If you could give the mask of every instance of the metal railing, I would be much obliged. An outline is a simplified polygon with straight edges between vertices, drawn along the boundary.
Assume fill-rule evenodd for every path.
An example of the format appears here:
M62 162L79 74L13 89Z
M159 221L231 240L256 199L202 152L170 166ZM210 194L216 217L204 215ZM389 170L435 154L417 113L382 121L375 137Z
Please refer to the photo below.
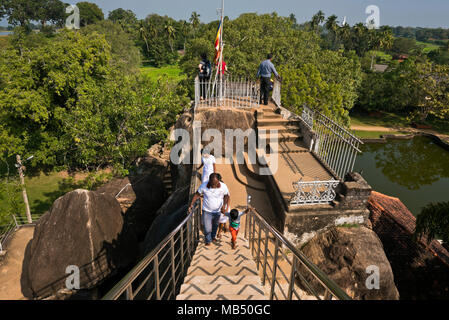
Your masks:
M272 96L272 98L275 104L279 107L281 106L281 81L277 79L275 79L274 82Z
M319 204L329 204L336 199L336 188L339 184L339 181L335 180L323 181L318 181L318 178L317 181L299 181L292 184L295 190L295 194L291 197L290 205Z
M338 285L325 274L279 232L274 228L255 210L250 210L246 216L245 237L249 242L251 252L256 261L257 269L262 273L262 286L269 285L269 300L330 300L334 298L340 300L352 300Z
M335 121L316 111L312 110L305 105L303 108L302 118L307 125L314 131L316 136L312 144L311 149L318 158L332 170L334 175L340 179L344 179L347 173L352 172L358 153L362 153L359 147L363 142Z
M256 82L248 79L234 78L230 76L224 76L223 80L218 79L201 80L196 76L195 83L195 107L219 107L221 106L237 108L252 108L259 107L259 87Z
M192 211L175 230L174 230L154 249L131 270L127 274L124 278L113 287L103 298L103 300L164 300L175 299L178 291L183 282L189 266L199 241L201 208L199 199L195 204Z
M24 226L31 225L35 225L35 224L40 218L43 214L33 214L35 215L31 215L31 216L33 223L28 223L28 221L27 217L22 216L18 216L12 215L10 221L5 224L0 226L0 253L4 252L4 247L6 243L13 233L18 229Z

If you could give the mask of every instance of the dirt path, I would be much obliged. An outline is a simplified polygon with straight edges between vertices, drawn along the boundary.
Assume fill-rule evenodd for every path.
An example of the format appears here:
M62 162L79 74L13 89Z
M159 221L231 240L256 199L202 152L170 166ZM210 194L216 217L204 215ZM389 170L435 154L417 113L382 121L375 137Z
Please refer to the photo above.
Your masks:
M384 132L393 132L402 130L406 130L403 128L391 128L379 126L368 126L352 125L351 128L351 130L361 131L365 131Z
M16 231L6 248L7 253L5 259L0 262L0 300L26 300L22 293L21 288L20 280L22 272L22 264L26 247L29 241L32 239L34 231L34 227L24 227Z

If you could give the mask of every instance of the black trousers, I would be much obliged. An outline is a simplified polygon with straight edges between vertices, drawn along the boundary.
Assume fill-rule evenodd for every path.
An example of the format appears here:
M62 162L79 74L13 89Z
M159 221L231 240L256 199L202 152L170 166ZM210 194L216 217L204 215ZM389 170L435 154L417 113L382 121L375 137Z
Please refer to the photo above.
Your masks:
M262 104L262 102L266 105L268 105L270 90L270 82L271 78L267 77L261 77L260 86L260 104Z
M199 78L200 84L200 96L205 99L207 98L207 93L210 77L201 76L200 74Z

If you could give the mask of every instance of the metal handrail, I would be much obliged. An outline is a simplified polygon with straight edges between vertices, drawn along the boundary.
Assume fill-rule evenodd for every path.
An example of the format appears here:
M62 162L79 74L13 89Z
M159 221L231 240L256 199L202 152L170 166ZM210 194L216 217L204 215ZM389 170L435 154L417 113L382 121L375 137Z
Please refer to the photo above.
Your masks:
M155 269L159 267L158 263L159 261L158 254L163 250L167 248L174 251L174 239L177 234L183 231L183 229L192 219L194 222L191 228L191 240L193 240L195 244L199 240L198 233L195 234L198 226L195 224L195 217L201 212L200 201L198 200L194 205L192 212L188 214L186 218L162 241L149 253L132 269L101 299L104 300L118 300L126 291L128 293L126 298L132 300L133 298L132 286L134 282L150 265L153 262L155 262ZM175 258L172 252L171 258L170 267L175 270L179 268L180 263L175 267ZM171 280L175 282L180 279L180 275L172 274ZM145 281L139 284L139 291L145 285ZM176 294L175 289L173 289L171 296L175 298ZM191 255L189 259L193 258L194 250L191 250ZM182 239L180 245L184 249L184 242ZM146 281L147 283L151 277L147 277ZM154 284L159 288L160 283ZM187 269L184 265L183 273ZM200 221L198 216L196 221ZM157 299L161 299L161 294ZM161 279L157 279L156 282L160 280Z
M291 265L291 272L289 284L289 292L284 295L291 299L294 293L299 300L299 295L295 290L296 274L302 279L312 292L317 299L321 300L320 296L312 289L310 284L304 277L298 269L298 262L324 287L325 291L324 297L325 299L333 297L340 300L352 300L349 296L332 280L300 251L292 244L277 230L273 227L254 209L251 209L246 216L245 237L250 243L252 253L257 252L259 259L256 260L258 270L261 263L263 267L263 284L265 284L265 279L268 278L266 271L268 265L268 242L270 239L268 232L274 236L275 248L273 263L271 284L270 291L270 301L276 296L275 291L276 282L281 289L276 278L277 261L279 258L279 253L284 254L281 250L284 247L291 251L293 255L292 263L288 259L284 259ZM261 247L260 248L261 231L262 227L266 231L264 247L263 263L260 259ZM254 237L256 229L256 223L259 228L259 237ZM255 250L255 243L259 245Z

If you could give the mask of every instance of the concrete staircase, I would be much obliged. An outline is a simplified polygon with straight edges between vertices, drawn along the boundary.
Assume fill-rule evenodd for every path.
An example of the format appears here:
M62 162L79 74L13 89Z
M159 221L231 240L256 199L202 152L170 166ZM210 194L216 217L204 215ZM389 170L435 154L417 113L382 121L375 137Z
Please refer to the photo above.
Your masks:
M242 235L238 236L236 250L231 249L230 239L231 239L229 232L222 234L222 239L206 247L203 239L201 239L190 266L179 294L176 299L179 300L266 300L267 296L258 273L255 263L251 255L248 242Z

